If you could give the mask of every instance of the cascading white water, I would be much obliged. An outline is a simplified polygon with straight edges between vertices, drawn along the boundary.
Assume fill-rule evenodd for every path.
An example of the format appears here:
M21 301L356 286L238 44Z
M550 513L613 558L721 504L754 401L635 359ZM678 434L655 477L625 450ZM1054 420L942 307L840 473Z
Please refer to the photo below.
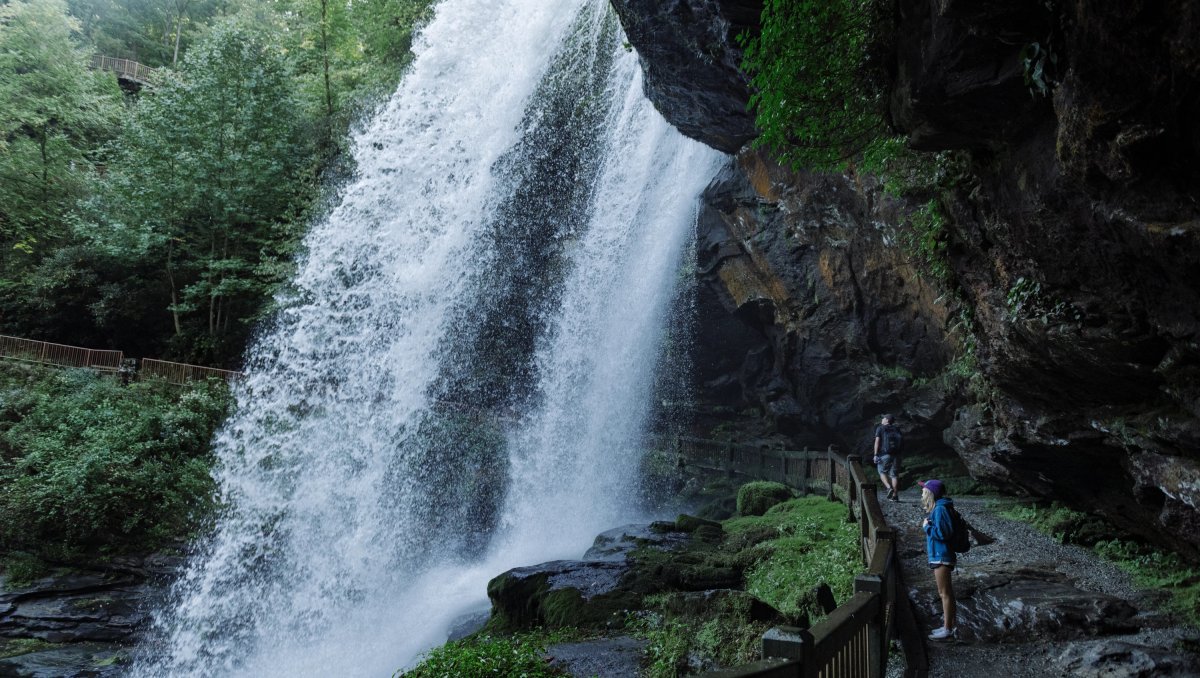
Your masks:
M216 441L222 510L211 540L193 557L131 673L138 676L387 675L444 638L457 613L484 600L486 580L511 567L580 554L596 533L638 515L636 470L664 319L699 193L720 164L722 156L676 134L643 98L637 63L604 0L444 0L417 42L417 59L388 105L355 141L358 174L328 218L314 227L285 310L252 349L237 411ZM446 411L447 400L507 415L500 423Z

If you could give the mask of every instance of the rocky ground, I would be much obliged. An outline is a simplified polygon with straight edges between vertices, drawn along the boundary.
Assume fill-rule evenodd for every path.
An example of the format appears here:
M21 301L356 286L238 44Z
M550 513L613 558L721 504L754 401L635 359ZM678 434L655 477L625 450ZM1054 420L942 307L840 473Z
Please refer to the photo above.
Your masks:
M161 593L165 583L179 568L181 561L178 557L156 554L143 557L113 558L90 569L57 567L28 584L12 585L0 573L0 678L52 678L75 677L103 678L119 675L138 632L145 624L149 608Z
M961 557L954 578L958 608L959 631L956 643L927 642L932 676L1002 675L1011 678L1055 676L1135 677L1200 675L1200 662L1196 655L1200 634L1157 610L1160 598L1136 588L1127 574L1083 548L1061 544L1027 525L998 516L986 498L961 497L955 503L974 526L995 538L995 543L976 547ZM933 579L926 565L918 487L901 492L901 502L882 502L889 522L898 530L904 579L920 625L927 631L941 625L941 610ZM895 665L893 675L901 675L901 666Z

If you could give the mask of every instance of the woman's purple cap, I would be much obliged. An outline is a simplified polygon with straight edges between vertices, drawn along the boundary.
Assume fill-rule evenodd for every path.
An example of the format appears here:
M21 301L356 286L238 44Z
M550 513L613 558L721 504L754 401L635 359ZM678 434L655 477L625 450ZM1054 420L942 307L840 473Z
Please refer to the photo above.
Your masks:
M923 481L918 481L918 484L930 491L935 498L941 497L945 492L945 487L942 481L934 479Z

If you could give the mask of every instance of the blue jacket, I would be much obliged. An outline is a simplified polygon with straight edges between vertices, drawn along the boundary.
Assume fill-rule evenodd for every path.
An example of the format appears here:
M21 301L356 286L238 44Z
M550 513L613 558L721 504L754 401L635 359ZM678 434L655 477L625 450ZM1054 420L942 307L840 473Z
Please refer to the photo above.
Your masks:
M948 509L954 505L952 499L943 497L936 500L935 505L929 516L929 522L924 528L926 535L926 549L930 565L941 564L956 565L956 555L949 544L953 530L951 517Z

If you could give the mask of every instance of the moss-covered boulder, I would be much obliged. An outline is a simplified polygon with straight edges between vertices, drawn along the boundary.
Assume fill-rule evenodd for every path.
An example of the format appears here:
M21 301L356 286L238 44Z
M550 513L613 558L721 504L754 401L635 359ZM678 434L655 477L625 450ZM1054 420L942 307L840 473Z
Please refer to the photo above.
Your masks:
M715 528L720 531L721 527L719 522L698 517L687 514L680 514L675 521L675 530L690 533L695 532L698 528L703 527Z
M641 594L618 586L631 567L624 562L602 561L554 561L530 567L514 568L489 581L488 594L492 604L492 614L486 628L490 631L514 631L536 628L609 628L623 624L625 610L640 607Z
M765 514L770 508L793 498L792 490L781 483L765 481L757 481L742 485L737 494L737 507L738 513L744 516L760 516Z

